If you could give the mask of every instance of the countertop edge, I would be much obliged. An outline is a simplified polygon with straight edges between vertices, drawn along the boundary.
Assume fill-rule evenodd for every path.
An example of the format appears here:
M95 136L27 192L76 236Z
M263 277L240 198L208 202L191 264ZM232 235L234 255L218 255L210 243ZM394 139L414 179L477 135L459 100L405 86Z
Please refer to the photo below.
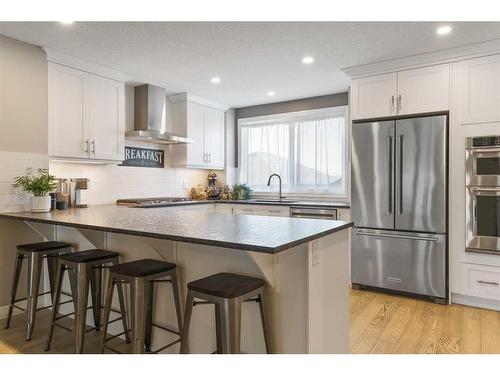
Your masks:
M13 213L0 213L0 218L13 219L23 221L58 225L85 229L89 229L131 235L168 240L179 242L200 244L210 246L228 248L243 251L248 251L271 254L275 254L300 245L353 226L353 222L340 221L343 223L337 227L282 245L275 247L268 247L246 244L242 244L213 240L206 240L197 238L183 237L165 234L130 230L118 228L105 227L94 225L64 222L59 220L39 218L29 218Z

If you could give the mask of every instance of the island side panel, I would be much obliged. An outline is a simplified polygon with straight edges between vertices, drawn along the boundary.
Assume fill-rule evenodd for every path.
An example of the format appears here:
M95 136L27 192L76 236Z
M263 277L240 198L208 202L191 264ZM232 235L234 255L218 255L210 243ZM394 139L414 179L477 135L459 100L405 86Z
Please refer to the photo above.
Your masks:
M350 229L346 229L324 237L309 243L308 254L308 353L349 353L349 237Z

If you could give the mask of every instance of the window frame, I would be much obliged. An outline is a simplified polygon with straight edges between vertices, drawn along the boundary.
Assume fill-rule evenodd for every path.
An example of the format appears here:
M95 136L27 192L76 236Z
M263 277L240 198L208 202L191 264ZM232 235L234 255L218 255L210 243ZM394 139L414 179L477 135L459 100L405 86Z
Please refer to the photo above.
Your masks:
M237 119L237 132L238 166L237 170L236 181L241 182L240 177L242 154L243 149L241 136L242 132L242 127L246 124L254 122L259 123L282 121L284 122L289 121L314 120L335 116L342 114L345 119L345 131L344 158L345 194L327 194L320 192L286 192L288 198L303 198L315 200L324 200L348 202L350 197L350 115L348 105L340 106L291 112L281 113L259 116L240 118ZM271 198L275 196L276 192L268 192L256 191L253 195L258 198Z

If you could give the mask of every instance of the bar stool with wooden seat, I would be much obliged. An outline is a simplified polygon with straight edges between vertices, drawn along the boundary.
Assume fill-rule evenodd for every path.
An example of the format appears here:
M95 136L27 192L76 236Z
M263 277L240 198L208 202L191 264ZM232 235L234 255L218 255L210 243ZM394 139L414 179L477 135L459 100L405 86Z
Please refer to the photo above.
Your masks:
M253 301L259 303L261 319L263 329L266 352L271 354L271 340L266 298L264 293L266 285L265 281L257 278L230 273L219 273L188 283L188 293L186 303L183 337L181 348L181 353L188 353L188 342L190 322L193 306L200 304L215 303L215 310L217 353L240 353L241 324L241 302ZM203 301L195 301L196 298Z
M176 269L175 264L152 259L143 259L113 266L110 270L110 276L107 287L103 329L101 340L101 352L106 348L116 353L121 353L105 344L120 335L115 335L108 338L106 337L114 287L126 283L130 284L130 313L131 337L133 345L132 352L137 354L146 352L157 353L181 342L182 324L181 308ZM177 318L178 330L165 326L154 321L154 298L155 284L161 282L170 282L172 287L175 307ZM180 338L152 352L151 346L152 342L152 331L153 327L161 329L177 335Z
M54 300L54 307L52 311L51 323L45 348L46 351L50 350L53 332L55 326L68 330L70 329L56 322L61 319L74 314L75 348L75 353L79 354L83 352L84 342L84 336L87 331L86 326L87 309L92 309L93 313L95 330L99 331L101 327L101 312L102 270L108 268L108 264L119 265L119 252L97 249L93 249L69 254L61 255L58 261ZM64 273L68 269L71 283L71 288L75 305L75 312L59 316L58 315L60 305L61 289ZM129 331L127 327L125 305L121 284L118 289L120 308L117 312L122 315L113 321L122 320L125 337L129 342ZM88 301L89 285L91 289L92 306L88 308Z
M16 259L12 280L11 292L7 316L5 323L5 329L9 328L13 311L14 308L26 311L27 322L26 339L27 341L31 340L35 323L36 311L42 310L37 308L38 297L50 293L53 302L53 294L55 290L55 278L58 255L72 252L70 243L55 241L48 241L43 242L24 244L17 246ZM24 258L28 260L28 273L27 294L26 298L16 299L18 284ZM39 290L43 261L46 258L49 278L50 291L39 294ZM26 309L17 306L16 302L27 301ZM41 309L46 309L52 306L47 306Z

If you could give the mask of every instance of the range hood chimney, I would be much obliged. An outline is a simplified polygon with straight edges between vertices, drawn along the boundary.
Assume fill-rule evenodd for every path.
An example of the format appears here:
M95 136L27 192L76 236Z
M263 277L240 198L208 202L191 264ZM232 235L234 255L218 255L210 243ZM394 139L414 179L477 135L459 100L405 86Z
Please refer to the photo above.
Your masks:
M134 130L125 132L126 139L144 142L163 144L179 144L192 143L191 139L179 136L165 131L164 124L164 117L166 113L165 107L166 93L165 89L148 84L134 87Z

